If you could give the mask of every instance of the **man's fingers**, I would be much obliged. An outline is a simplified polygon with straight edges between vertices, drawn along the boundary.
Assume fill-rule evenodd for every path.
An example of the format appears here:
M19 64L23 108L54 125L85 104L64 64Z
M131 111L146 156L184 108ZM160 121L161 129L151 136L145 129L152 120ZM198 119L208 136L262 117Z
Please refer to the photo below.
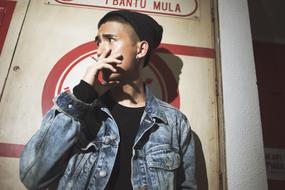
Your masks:
M118 72L117 71L112 65L108 64L107 64L103 66L105 69L109 69L114 72Z
M106 63L113 64L111 63L120 64L122 61L121 60L111 57L107 58L105 60Z
M102 60L102 61L107 58L113 58L118 60L122 60L122 55L121 53L117 53L113 55L111 55L111 49L107 49L99 56L98 56L96 60Z
M115 66L118 64L120 64L122 61L118 59L110 57L108 58L104 58L106 59L101 60L97 63L96 64L97 69L102 70L100 69L106 68L112 70L114 72L116 72Z
M108 57L111 52L111 49L107 48L106 50L102 52L102 53L99 57L99 59L103 59L107 57Z
M114 67L113 65L105 63L102 63L97 65L98 67L97 66L98 70L107 69L112 70L110 71L116 72L117 71Z

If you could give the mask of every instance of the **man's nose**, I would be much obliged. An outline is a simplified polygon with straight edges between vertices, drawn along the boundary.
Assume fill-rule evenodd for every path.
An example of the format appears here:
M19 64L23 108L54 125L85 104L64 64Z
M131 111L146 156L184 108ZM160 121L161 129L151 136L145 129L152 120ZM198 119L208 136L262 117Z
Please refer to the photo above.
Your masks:
M102 45L99 45L97 49L97 55L100 56L101 56L104 51L102 47Z

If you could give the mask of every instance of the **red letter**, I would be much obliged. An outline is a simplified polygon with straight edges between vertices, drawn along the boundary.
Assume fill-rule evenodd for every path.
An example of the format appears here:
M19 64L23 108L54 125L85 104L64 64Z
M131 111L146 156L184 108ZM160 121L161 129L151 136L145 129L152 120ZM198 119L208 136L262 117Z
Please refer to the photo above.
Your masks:
M180 4L177 4L175 10L175 12L181 12Z
M166 2L162 2L162 10L167 11L168 5L168 3Z
M169 4L168 8L169 6L168 10L171 12L173 12L173 10L171 8L171 3L169 3Z
M124 0L121 0L119 6L125 6L125 4Z
M132 0L127 0L126 5L127 6L132 7Z
M143 0L140 1L140 6L141 8L145 8L146 6L146 0ZM144 1L144 5L143 2L143 1Z
M135 7L137 7L137 4L138 0L135 0Z
M155 10L160 10L160 2L158 2L154 1L153 8Z

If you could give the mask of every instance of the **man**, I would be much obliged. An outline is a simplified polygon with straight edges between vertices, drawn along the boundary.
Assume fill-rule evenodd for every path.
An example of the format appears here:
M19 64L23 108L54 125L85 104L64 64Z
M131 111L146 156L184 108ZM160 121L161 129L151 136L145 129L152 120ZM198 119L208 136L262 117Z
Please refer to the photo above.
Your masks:
M168 104L154 97L142 79L142 70L149 62L151 54L160 43L162 36L162 27L152 18L144 14L122 10L107 13L99 22L97 35L95 41L98 47L96 61L90 65L80 83L73 89L73 93L63 92L55 100L55 105L43 118L42 126L26 145L20 159L20 178L28 189L44 189L52 186L58 189L94 189L98 190L109 189L123 190L134 189L164 190L175 189L196 189L195 174L194 140L186 117L180 112ZM104 81L100 82L98 78L98 72L102 72Z

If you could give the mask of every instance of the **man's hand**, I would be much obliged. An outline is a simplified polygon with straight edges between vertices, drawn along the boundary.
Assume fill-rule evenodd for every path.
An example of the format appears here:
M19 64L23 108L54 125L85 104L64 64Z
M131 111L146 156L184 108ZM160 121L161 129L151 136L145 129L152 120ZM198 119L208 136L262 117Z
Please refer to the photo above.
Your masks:
M95 62L88 67L82 79L83 80L89 84L92 85L99 95L101 95L111 88L118 84L120 82L118 81L108 81L110 82L105 81L101 84L98 78L99 71L108 70L112 72L117 72L116 68L115 67L116 65L121 63L122 62L119 58L121 57L121 54L110 55L111 53L111 49L107 49L98 57L97 62Z

